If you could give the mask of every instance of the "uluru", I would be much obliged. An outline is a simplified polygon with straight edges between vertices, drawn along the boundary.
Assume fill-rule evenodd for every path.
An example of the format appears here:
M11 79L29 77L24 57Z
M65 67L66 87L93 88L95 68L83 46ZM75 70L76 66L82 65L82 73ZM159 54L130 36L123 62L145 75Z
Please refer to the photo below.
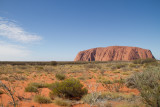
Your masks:
M74 60L75 61L129 61L139 59L144 59L151 58L155 59L155 58L150 50L146 49L144 49L137 47L121 46L111 46L107 47L104 47L94 48L82 51L79 52Z

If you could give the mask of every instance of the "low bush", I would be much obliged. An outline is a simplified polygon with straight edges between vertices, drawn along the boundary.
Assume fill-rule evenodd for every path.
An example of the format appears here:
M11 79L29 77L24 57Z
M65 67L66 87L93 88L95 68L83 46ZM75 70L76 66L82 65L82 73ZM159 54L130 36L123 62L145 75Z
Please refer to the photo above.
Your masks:
M58 80L64 80L66 78L64 74L57 73L55 76Z
M67 79L61 82L56 82L52 84L50 84L49 88L51 89L51 93L49 93L53 96L57 96L63 98L78 99L79 99L84 95L88 93L88 91L85 87L84 89L83 86L80 82L81 81L72 78L71 79Z
M34 98L34 101L41 104L45 104L52 103L52 100L49 98L44 96L38 95L37 94Z

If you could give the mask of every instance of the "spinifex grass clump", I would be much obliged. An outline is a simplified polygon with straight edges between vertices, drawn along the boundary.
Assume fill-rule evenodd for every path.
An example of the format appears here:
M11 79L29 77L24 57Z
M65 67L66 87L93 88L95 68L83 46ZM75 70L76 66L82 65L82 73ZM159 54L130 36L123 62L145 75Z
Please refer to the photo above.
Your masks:
M34 101L41 104L45 104L52 103L52 100L49 98L44 96L38 95L37 94L34 98Z
M88 91L85 87L84 89L83 86L80 82L81 81L72 78L71 79L67 79L61 82L56 82L50 85L49 87L52 91L50 94L50 96L57 96L63 98L75 99L79 99L84 95L88 93Z
M152 107L160 107L160 68L156 67L152 67L147 69L143 72L140 72L133 75L128 79L127 79L126 83L127 81L127 86L130 87L137 88L139 91L141 96L146 104L151 106Z

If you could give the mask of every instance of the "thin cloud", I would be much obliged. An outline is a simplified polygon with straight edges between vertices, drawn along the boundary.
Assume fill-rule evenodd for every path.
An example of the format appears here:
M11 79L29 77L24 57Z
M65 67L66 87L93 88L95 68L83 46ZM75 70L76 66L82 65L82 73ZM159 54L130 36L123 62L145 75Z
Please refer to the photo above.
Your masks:
M30 42L37 41L41 40L42 38L41 36L30 33L26 31L21 27L16 24L15 21L10 21L12 20L5 19L1 17L0 18L0 36L7 37L9 39L10 39L21 42L26 43Z
M9 60L7 61L16 60L24 60L24 58L30 56L30 51L28 50L24 47L16 45L11 44L1 41L0 42L0 52L1 50L0 55L1 58L0 59L2 61L6 61Z

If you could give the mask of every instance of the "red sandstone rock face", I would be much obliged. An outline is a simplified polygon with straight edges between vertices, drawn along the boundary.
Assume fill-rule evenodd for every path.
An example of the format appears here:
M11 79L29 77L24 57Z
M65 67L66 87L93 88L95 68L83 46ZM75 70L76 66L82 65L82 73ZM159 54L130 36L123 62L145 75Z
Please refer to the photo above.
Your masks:
M76 61L129 61L137 59L143 59L150 58L154 58L154 57L151 52L150 50L140 48L136 47L119 46L112 46L108 47L102 48L103 47L90 49L83 51L79 52L75 59L73 60Z

